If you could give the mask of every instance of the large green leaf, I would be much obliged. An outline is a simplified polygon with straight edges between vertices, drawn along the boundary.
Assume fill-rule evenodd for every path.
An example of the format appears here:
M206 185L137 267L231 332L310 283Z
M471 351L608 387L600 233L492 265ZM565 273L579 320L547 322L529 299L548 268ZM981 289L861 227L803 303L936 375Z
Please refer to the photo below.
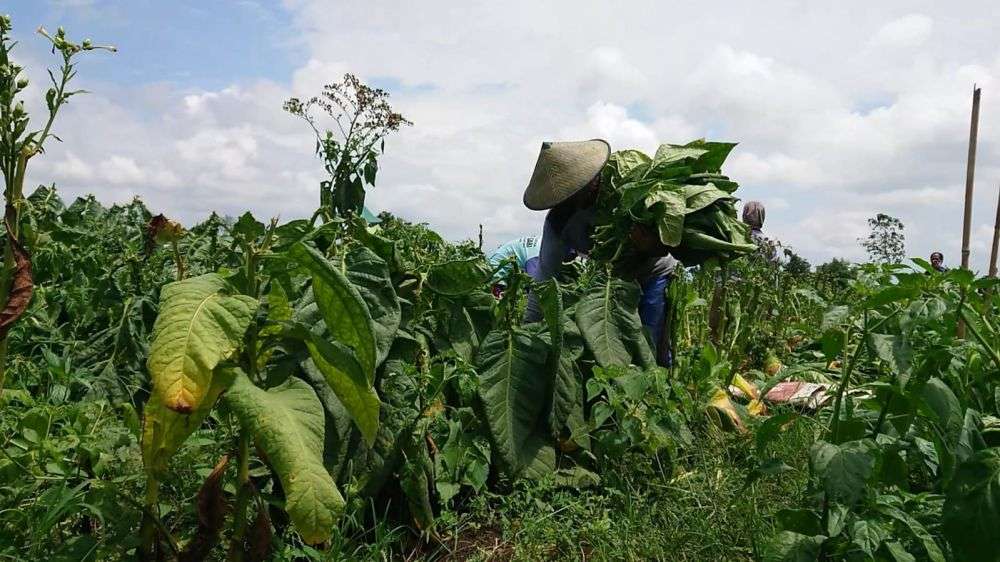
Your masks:
M433 291L439 294L453 296L464 295L484 286L489 277L489 272L482 258L478 258L450 261L432 266L427 275L426 285Z
M788 531L783 531L773 536L763 544L761 558L762 562L814 562L818 559L821 546L827 537L820 535L810 536Z
M300 242L291 248L290 252L293 258L312 274L314 298L331 336L336 340L354 349L358 359L369 381L373 381L377 353L375 327L368 307L355 286L348 280L346 276L316 250Z
M669 247L678 246L681 242L684 229L684 216L686 212L685 196L672 184L663 183L659 188L649 194L645 200L645 205L657 217L656 224L660 240L665 245Z
M256 386L241 372L237 371L234 382L224 397L226 404L239 418L245 430L252 432L258 447L263 450L272 469L277 473L285 493L285 509L304 542L315 544L329 539L344 509L345 503L332 478L323 465L324 421L323 407L312 388L302 380L292 377L281 385L266 391Z
M549 280L538 289L539 301L548 330L550 341L546 368L551 377L551 400L549 410L549 428L552 434L557 437L566 425L569 417L574 410L582 405L582 387L580 383L581 375L577 362L584 349L583 341L576 324L565 317L563 306L562 291L556 280Z
M956 559L989 561L1000 560L1000 543L996 535L1000 525L1000 448L992 448L979 451L959 466L947 491L943 513L943 531L957 554Z
M289 335L303 341L309 353L311 363L321 374L359 429L368 444L372 443L378 430L380 402L379 397L352 350L337 341L329 342L300 325L295 325L289 331Z
M213 370L222 361L230 357L238 348L259 304L257 300L248 296L228 294L228 286L222 277L214 273L167 284L162 288L160 311L155 323L147 366L153 383L153 390L159 397L165 407L180 413L190 413L200 408L211 387Z
M381 364L387 356L400 324L401 316L400 304L386 263L373 252L366 247L355 247L346 256L347 277L356 288L367 305L374 324L376 348L376 365Z
M190 435L199 428L209 414L220 394L233 383L233 375L229 369L218 369L213 377L209 391L199 407L187 415L178 413L166 407L159 395L155 393L151 395L144 408L141 447L142 458L146 471L159 478L166 472L168 461Z
M876 464L875 453L877 449L870 440L848 442L838 445L822 441L817 442L812 448L810 461L812 470L819 478L823 488L830 500L850 505L855 503L863 496Z
M637 309L639 298L638 286L606 275L599 283L595 283L592 289L584 295L576 305L576 321L586 343L600 366L626 365L634 363L645 368L655 364Z
M533 439L540 424L547 400L545 394L548 387L545 371L547 345L543 339L518 328L514 328L509 331L497 330L489 333L484 340L479 352L480 393L492 437L500 455L514 472L518 472L533 460L538 450Z

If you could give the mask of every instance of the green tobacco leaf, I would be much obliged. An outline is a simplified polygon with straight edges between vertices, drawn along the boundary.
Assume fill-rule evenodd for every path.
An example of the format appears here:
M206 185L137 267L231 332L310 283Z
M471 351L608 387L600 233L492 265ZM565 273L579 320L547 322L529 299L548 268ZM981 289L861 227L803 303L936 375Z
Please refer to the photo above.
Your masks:
M213 378L208 394L199 407L189 414L181 414L166 408L158 394L153 393L144 407L141 446L141 450L144 466L147 472L158 478L163 476L166 472L168 461L190 435L199 428L209 414L220 394L233 383L233 374L227 369L219 369Z
M387 264L373 252L365 247L355 247L346 256L347 277L356 288L367 306L374 324L376 351L375 365L379 365L384 361L390 349L401 321L401 309Z
M755 443L758 454L763 453L769 444L789 425L796 421L799 417L796 412L786 412L769 417L763 421L757 429L755 436Z
M876 521L865 520L863 519L854 522L851 528L851 532L852 542L868 555L873 556L885 540L891 536L891 531Z
M515 328L508 332L504 330L495 330L487 335L480 349L478 358L480 385L479 391L485 410L492 437L500 455L515 473L532 461L538 449L532 446L532 440L539 426L546 402L545 392L548 386L544 372L546 357L546 341L519 328Z
M1000 544L995 535L1000 526L1000 449L992 448L979 451L971 458L959 466L947 491L943 512L943 530L956 554L956 559L967 560L1000 560Z
M905 385L910 371L913 353L905 338L901 336L871 333L868 341L870 348L874 351L878 358L885 362L894 372L900 375L900 384Z
M179 413L190 413L200 408L211 387L213 370L222 361L232 356L238 348L259 304L257 300L248 296L227 294L228 285L222 277L214 273L167 284L161 289L161 308L155 323L147 366L153 383L153 392L158 394L164 406Z
M672 247L680 245L684 230L684 216L687 212L684 194L676 189L670 189L674 184L660 184L659 188L649 194L645 200L645 206L657 217L656 224L660 240L665 246Z
M827 537L820 535L812 536L804 535L790 531L783 531L778 533L765 542L762 548L761 557L762 562L814 562L819 558L820 548Z
M435 265L430 268L427 275L426 285L433 291L440 294L450 296L458 296L472 292L485 285L489 278L490 272L480 257L451 261Z
M538 290L539 300L548 329L550 340L546 370L551 375L551 403L549 417L549 430L555 436L559 436L573 410L582 404L581 376L577 361L583 351L583 342L575 323L567 322L563 312L562 290L554 279L542 285Z
M837 445L822 441L817 442L810 451L810 463L813 471L819 478L827 495L830 500L850 505L854 504L864 495L875 466L875 453L877 449L873 443L867 440L849 442Z
M685 204L685 213L692 213L705 208L720 200L728 200L733 198L730 194L711 185L701 186L687 185L684 190Z
M938 378L932 377L925 384L922 391L923 407L945 430L947 435L955 435L960 431L963 424L964 416L959 400L945 382Z
M354 349L358 359L369 381L373 381L377 350L375 327L369 309L358 290L346 277L316 250L300 242L291 248L290 255L312 274L314 297L329 332L334 339Z
M374 441L379 425L380 400L374 388L351 349L338 342L329 342L309 331L305 326L297 325L289 329L289 335L303 341L308 349L312 363L335 394L361 432L366 442L370 445Z
M434 521L434 515L430 493L430 489L433 476L434 466L427 449L427 445L422 435L418 435L408 441L403 452L404 461L400 471L400 486L407 499L407 503L412 517L417 528L423 531L430 529Z
M323 465L324 421L323 407L312 388L302 380L292 377L281 385L266 391L255 386L241 371L236 370L236 379L224 398L227 405L239 418L245 430L252 432L258 447L263 450L272 469L277 473L285 493L285 510L305 542L315 544L329 539L344 509L345 503L332 478Z
M644 368L651 367L655 363L637 311L639 297L638 286L634 283L628 283L612 277L606 277L582 297L576 306L576 322L588 347L594 355L598 365L605 367L635 363Z

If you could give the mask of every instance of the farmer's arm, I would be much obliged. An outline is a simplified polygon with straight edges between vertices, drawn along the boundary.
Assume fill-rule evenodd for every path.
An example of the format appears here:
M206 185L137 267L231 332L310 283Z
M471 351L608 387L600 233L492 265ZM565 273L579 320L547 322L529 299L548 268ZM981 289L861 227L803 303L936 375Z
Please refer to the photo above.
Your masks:
M568 241L564 239L562 231L556 229L552 221L547 215L544 227L539 257L539 268L536 280L540 282L553 278L558 272L570 249ZM527 306L524 317L524 322L536 322L541 320L542 316L541 310L536 294L529 293Z

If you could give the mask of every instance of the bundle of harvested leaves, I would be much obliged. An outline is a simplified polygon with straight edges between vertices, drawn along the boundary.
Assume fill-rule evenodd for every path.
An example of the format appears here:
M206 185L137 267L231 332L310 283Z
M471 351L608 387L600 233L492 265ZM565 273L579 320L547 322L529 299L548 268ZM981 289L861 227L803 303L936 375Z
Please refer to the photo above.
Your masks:
M749 238L749 228L737 218L733 193L739 185L720 173L722 165L735 144L699 140L683 145L662 144L652 158L638 150L626 150L613 153L603 171L593 257L621 265L636 257L636 251L630 241L630 233L635 223L655 228L662 243L671 249L671 254L686 265L696 265L712 258L726 260L754 251L756 247Z

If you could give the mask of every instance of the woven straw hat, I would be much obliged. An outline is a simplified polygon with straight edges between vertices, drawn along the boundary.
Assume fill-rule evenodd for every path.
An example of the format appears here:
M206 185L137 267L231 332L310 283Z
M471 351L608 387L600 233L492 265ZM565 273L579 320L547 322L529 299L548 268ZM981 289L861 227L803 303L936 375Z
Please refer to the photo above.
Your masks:
M600 172L610 155L610 145L601 138L586 141L564 142L544 142L531 178L523 196L525 206L533 210L544 210L549 209L565 201L582 189Z

